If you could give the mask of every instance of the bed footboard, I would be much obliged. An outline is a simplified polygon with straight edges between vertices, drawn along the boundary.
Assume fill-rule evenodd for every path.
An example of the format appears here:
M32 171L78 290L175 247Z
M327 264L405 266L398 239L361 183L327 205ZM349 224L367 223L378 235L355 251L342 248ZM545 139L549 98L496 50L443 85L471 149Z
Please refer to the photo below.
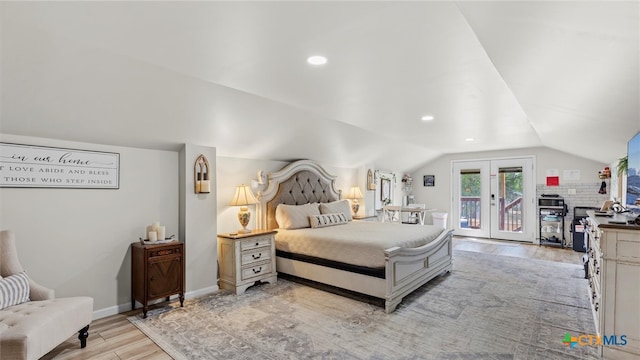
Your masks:
M426 245L416 248L402 248L396 247L385 250L386 262L386 282L385 313L392 313L404 297L441 273L451 271L452 267L452 237L453 229L449 229L444 231L437 239Z

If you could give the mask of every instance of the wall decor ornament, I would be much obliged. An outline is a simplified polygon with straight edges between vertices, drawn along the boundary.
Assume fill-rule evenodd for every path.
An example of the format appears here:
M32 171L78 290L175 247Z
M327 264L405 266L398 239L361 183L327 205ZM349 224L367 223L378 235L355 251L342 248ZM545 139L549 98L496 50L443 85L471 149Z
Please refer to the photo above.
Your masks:
M194 170L195 194L204 193L210 193L211 184L210 183L210 178L211 172L209 163L206 157L202 154L195 160Z
M374 179L373 173L372 173L371 169L368 169L367 176L367 190L376 190L376 183Z
M408 174L404 174L401 181L402 181L403 185L403 191L407 192L407 193L411 191L412 189L413 178Z
M0 187L29 188L67 188L90 189L119 189L119 153L93 151L63 148L7 143L1 142L0 147Z
M376 189L376 195L374 199L374 209L380 209L384 206L393 204L395 192L396 180L396 174L390 171L380 170L375 170L374 177L375 183L379 183L379 185Z

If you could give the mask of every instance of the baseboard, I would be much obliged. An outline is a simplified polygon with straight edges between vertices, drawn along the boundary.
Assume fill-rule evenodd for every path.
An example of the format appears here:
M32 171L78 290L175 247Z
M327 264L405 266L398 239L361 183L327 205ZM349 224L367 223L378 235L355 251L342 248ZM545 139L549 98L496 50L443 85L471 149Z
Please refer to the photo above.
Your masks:
M93 320L95 320L114 315L126 312L132 310L131 303L127 301L127 303L114 306L93 311ZM216 285L209 287L187 292L185 294L185 299L190 299L205 295L211 293L217 292L220 288ZM159 299L149 303L152 304L158 303L164 301L164 299ZM179 297L176 295L171 296L171 300L175 300ZM140 308L142 305L136 302L136 309Z
M185 293L185 298L188 299L199 297L205 295L216 292L219 290L218 284L213 286L196 290Z

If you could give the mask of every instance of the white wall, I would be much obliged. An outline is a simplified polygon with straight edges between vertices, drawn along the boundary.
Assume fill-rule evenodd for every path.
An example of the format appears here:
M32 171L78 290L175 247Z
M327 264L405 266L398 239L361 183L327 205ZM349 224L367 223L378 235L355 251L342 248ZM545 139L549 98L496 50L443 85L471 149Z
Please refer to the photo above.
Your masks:
M130 306L131 298L130 280L131 274L130 244L143 236L145 227L156 220L167 226L167 234L178 234L178 152L149 150L0 134L0 140L6 142L97 151L116 152L120 154L120 188L116 190L89 189L13 188L0 188L0 229L12 229L15 233L20 260L30 276L40 283L55 290L58 297L86 295L94 298L94 309L98 311L97 316L116 312L123 307Z
M201 193L196 195L194 183L194 165L197 158L202 154L207 158L210 166L211 181L215 182L216 164L216 148L186 144L180 152L180 238L185 242L185 272L186 282L185 287L190 297L218 290L217 279L217 210L216 206L217 196L216 188L212 185L210 194Z
M186 243L186 290L192 296L217 290L217 233L236 231L239 227L236 208L228 205L237 185L255 180L258 170L269 172L276 171L287 165L290 161L256 160L222 157L216 157L216 148L191 145L185 145L180 152L150 150L0 134L0 141L43 146L63 147L75 149L115 152L120 153L120 188L116 190L0 188L0 229L11 229L16 233L18 250L24 267L35 280L55 290L57 297L84 295L94 297L94 317L99 318L130 309L131 298L130 285L131 273L130 244L143 236L146 225L158 220L167 227L167 235L174 234ZM193 165L198 154L206 154L215 175L210 194L195 194L193 190ZM358 169L353 169L325 166L328 172L338 176L336 187L346 192L351 185L358 183ZM248 227L255 227L255 207L251 222Z
M531 155L536 156L536 184L546 184L546 169L556 169L560 171L560 185L575 183L578 191L589 191L576 185L584 183L599 183L597 172L608 165L547 148L531 148L514 150L456 154L442 156L411 173L414 183L412 192L417 203L425 203L428 208L435 208L451 213L451 160L472 160ZM562 178L563 170L580 170L581 180L569 182ZM424 175L435 175L435 187L424 187L422 181Z

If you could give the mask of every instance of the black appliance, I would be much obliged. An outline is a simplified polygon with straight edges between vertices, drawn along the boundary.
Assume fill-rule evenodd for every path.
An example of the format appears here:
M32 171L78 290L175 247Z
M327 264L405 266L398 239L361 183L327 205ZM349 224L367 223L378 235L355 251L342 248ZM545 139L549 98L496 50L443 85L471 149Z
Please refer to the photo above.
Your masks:
M580 252L586 252L588 245L588 238L585 234L584 229L584 225L580 222L588 217L587 212L588 210L592 210L596 211L600 208L590 207L574 207L573 211L574 215L572 220L571 227L573 250Z

